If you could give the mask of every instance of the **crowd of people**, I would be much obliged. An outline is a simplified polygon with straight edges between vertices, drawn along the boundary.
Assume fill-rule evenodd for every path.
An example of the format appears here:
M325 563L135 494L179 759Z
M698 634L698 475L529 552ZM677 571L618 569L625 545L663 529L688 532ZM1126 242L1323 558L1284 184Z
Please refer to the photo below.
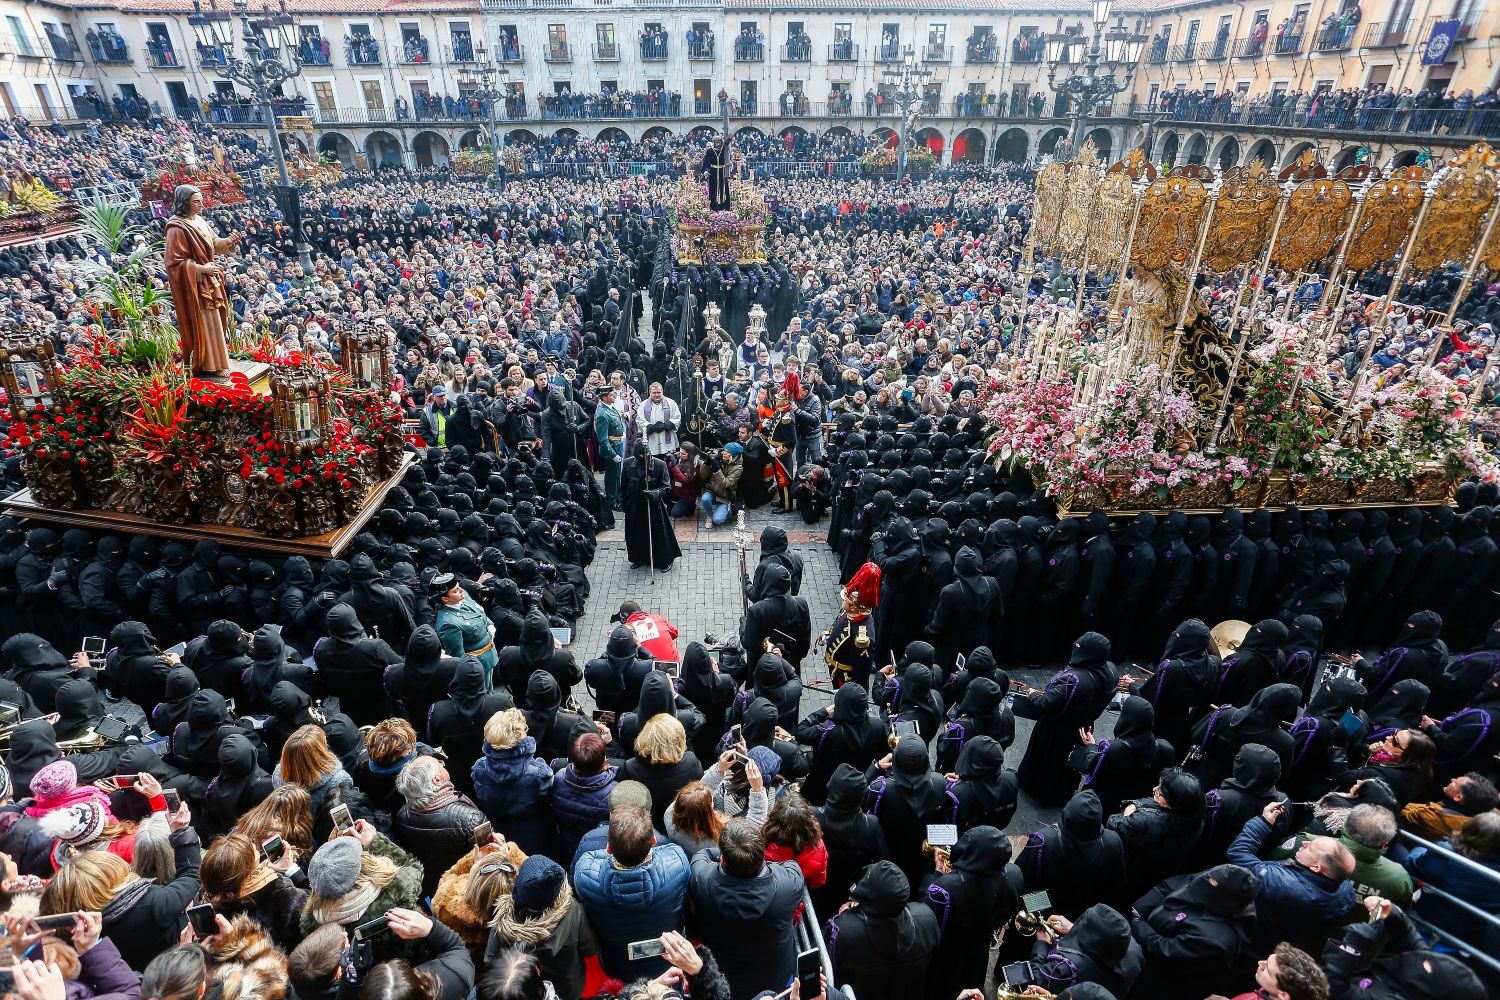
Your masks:
M96 995L189 1000L206 993L405 1000L781 996L799 977L798 922L821 927L834 974L797 995L969 997L998 983L1076 998L1241 995L1283 1000L1493 995L1494 969L1421 931L1435 925L1483 955L1500 941L1465 908L1500 914L1500 896L1471 867L1500 871L1496 752L1500 750L1500 492L1469 482L1450 508L1061 518L1050 499L984 460L986 389L1039 326L1080 307L1085 338L1105 327L1112 275L1025 261L1031 172L1005 164L912 182L769 177L768 264L679 267L661 228L676 191L673 177L513 179L502 189L430 172L363 175L305 193L301 214L312 270L265 192L209 220L246 236L226 266L237 337L334 358L340 324L360 319L388 331L395 393L423 441L420 458L342 558L323 562L0 520L0 738L7 739L0 816L9 933L20 1000ZM623 520L630 562L672 565L674 516L725 524L733 510L769 504L825 526L844 584L837 618L815 622L803 588L804 560L779 522L766 528L744 582L745 615L722 639L695 641L632 601L621 605L607 637L579 635L599 532ZM0 142L32 176L72 183L146 176L157 140L248 168L261 153L200 133L109 127L68 137L11 125ZM51 332L61 355L90 328L98 249L75 240L0 250L3 313ZM1404 378L1459 281L1446 271L1415 280L1376 346L1367 305L1390 278L1377 268L1359 278L1326 353L1330 381L1347 385L1367 345L1387 378ZM1500 286L1475 286L1440 363L1474 379L1493 341ZM1318 308L1320 280L1272 273L1262 309L1292 317ZM819 655L837 688L826 708L806 696ZM702 158L691 143L659 139L652 149L681 168ZM1228 618L1255 623L1231 653L1209 627ZM1215 320L1231 318L1236 287L1206 289ZM1014 821L1026 803L1059 818L1033 831Z

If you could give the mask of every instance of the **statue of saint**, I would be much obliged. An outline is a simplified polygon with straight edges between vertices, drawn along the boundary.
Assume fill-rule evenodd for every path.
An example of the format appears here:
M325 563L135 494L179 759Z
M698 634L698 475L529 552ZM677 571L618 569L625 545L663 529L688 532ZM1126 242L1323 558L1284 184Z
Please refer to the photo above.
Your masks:
M722 138L715 138L705 153L701 168L707 176L709 205L711 211L729 210L730 206L730 153Z
M239 232L222 239L202 216L203 198L198 188L191 185L180 185L174 190L171 216L165 228L165 262L186 366L194 377L227 380L229 365L226 337L229 319L225 269L213 258L234 248L243 236Z

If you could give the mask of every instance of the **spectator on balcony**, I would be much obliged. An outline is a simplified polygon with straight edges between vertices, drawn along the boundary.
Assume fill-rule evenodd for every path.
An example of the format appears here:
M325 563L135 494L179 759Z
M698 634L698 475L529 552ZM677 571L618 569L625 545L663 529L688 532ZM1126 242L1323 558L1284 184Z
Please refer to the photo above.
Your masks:
M868 117L874 115L876 110L876 106L877 96L873 88L867 90L864 97L865 113Z
M1258 55L1264 52L1265 43L1269 34L1269 19L1267 14L1260 12L1252 26L1248 40L1248 50L1250 55Z
M899 58L899 42L896 33L888 30L883 32L881 46L881 57L885 60L893 60Z
M99 34L91 27L86 33L85 37L92 56L96 62L103 60L103 52Z

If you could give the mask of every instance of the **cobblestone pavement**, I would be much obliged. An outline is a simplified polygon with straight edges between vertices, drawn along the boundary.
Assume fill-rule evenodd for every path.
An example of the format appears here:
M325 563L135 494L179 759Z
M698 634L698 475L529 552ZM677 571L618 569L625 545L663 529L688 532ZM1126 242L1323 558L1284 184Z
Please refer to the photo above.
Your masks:
M737 633L743 608L740 598L738 552L733 524L718 528L701 526L691 517L675 522L683 555L668 572L651 574L645 569L631 569L626 559L622 528L601 534L596 559L587 570L592 590L586 614L578 623L573 652L580 663L601 653L610 628L609 618L624 600L635 599L645 609L661 614L679 627L679 649L711 632L724 636ZM826 522L808 527L797 515L777 515L768 507L746 512L747 568L752 571L757 560L759 532L766 524L777 523L787 529L793 550L804 559L804 575L801 595L810 601L814 634L828 627L839 609L838 562L824 541ZM829 703L832 697L827 670L820 657L808 657L803 668L805 688L801 710L804 715ZM1024 836L1040 823L1057 821L1059 810L1038 808L1025 793L1007 833ZM1007 766L1019 766L1033 723L1017 718L1017 739L1007 754ZM1036 687L1043 686L1052 671L1033 667L1012 672L1015 678ZM1095 730L1100 739L1112 734L1115 714L1106 713ZM590 709L586 692L578 694Z

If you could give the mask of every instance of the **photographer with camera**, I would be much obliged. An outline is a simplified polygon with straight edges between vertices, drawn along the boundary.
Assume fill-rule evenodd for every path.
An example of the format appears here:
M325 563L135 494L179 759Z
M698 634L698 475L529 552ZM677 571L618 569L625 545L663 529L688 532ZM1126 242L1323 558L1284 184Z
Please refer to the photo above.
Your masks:
M726 523L733 510L739 503L739 485L743 470L743 446L732 440L720 450L716 461L708 465L707 487L698 499L701 508L715 526L721 526Z
M698 446L685 440L667 462L671 483L672 506L669 512L674 519L685 517L694 511L702 484L708 479L709 471L699 453Z

